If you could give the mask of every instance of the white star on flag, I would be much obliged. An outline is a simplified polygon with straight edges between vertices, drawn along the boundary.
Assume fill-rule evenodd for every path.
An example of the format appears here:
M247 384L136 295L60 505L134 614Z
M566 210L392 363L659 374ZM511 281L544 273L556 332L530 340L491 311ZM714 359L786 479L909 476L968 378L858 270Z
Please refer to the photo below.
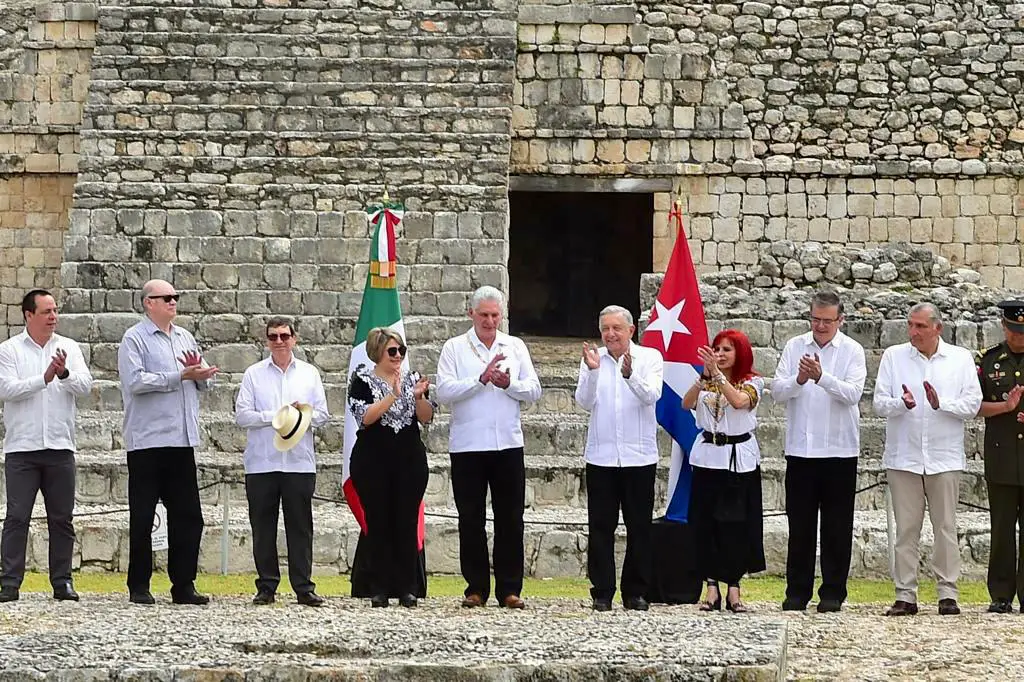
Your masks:
M662 335L664 348L667 353L673 334L680 333L691 335L690 331L680 319L686 299L682 299L676 305L669 309L664 306L660 301L655 300L656 319L648 325L647 331L660 331Z

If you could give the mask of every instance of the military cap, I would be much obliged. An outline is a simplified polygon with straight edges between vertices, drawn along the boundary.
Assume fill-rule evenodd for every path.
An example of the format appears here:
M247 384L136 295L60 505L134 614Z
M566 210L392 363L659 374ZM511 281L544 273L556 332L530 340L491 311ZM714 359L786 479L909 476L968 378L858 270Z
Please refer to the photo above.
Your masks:
M1003 313L1003 321L1012 332L1024 333L1024 301L1020 300L1007 300L998 304L998 307L1002 309Z

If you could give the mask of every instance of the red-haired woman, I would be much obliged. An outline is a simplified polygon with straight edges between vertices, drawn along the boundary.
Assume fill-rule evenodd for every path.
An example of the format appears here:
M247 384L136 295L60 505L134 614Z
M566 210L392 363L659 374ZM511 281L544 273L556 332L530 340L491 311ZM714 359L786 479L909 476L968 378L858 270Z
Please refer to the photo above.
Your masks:
M697 349L704 368L701 377L687 392L683 399L684 408L694 410L698 427L703 429L690 451L690 460L693 470L689 520L700 548L697 560L699 574L708 578L706 596L700 608L705 611L721 610L720 580L727 585L726 608L735 613L748 611L740 597L740 580L742 575L765 570L761 499L760 451L755 437L756 409L764 387L763 379L753 371L753 352L749 339L740 331L729 329L717 334L711 347Z

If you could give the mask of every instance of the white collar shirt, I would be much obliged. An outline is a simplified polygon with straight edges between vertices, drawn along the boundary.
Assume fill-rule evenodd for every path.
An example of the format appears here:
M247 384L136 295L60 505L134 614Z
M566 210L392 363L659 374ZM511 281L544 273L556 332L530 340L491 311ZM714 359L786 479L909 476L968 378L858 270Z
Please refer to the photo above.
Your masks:
M976 416L981 405L982 395L972 354L967 349L946 343L940 339L937 351L928 359L908 342L886 349L882 357L876 382L873 401L875 412L886 419L886 437L883 463L886 468L928 475L964 469L966 462L964 443L964 422ZM927 380L935 389L939 398L939 408L934 410L927 401L924 384ZM902 398L904 384L910 389L917 405L908 410Z
M91 390L93 379L86 364L81 349L74 340L56 334L41 348L25 331L0 344L0 400L4 402L3 417L5 429L3 449L6 454L44 450L76 450L75 437L76 397L87 395ZM43 376L58 348L67 354L65 365L69 375L64 379L55 378L47 384Z
M653 465L658 462L656 404L662 394L663 382L663 357L658 351L630 343L632 370L628 379L622 377L621 364L603 348L598 351L599 367L591 371L581 360L575 399L582 408L590 412L584 458L588 464L606 467L633 467Z
M520 415L520 404L535 402L541 396L541 386L525 343L520 339L498 331L489 350L472 330L466 333L450 339L443 346L438 360L436 390L438 402L447 406L450 412L449 449L450 453L471 452L490 452L522 447L524 443ZM497 366L500 370L509 372L512 381L506 389L501 389L489 382L485 385L478 380L490 360L500 352L506 357Z
M247 430L247 443L243 457L245 474L253 474L275 472L298 473L316 473L313 429L325 425L330 417L323 385L319 372L314 366L293 356L287 370L282 370L269 357L251 366L245 371L236 401L236 423ZM294 447L284 452L278 451L274 446L275 429L270 425L279 408L295 402L310 404L313 409L311 427Z
M771 387L771 395L774 401L785 405L786 417L785 455L806 458L857 457L860 449L860 423L859 402L863 395L866 376L865 352L861 345L840 331L823 347L818 346L811 332L790 339L783 350ZM797 382L800 361L803 356L818 354L823 373L818 381L808 380L802 385Z

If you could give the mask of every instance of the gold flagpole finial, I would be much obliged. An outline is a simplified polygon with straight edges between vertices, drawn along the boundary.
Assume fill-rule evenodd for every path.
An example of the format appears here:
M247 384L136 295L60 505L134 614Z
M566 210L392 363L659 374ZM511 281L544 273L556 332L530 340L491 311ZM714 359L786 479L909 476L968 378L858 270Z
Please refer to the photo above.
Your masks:
M385 204L390 202L390 197L387 189L385 185L385 187L383 195L383 203L386 203Z

